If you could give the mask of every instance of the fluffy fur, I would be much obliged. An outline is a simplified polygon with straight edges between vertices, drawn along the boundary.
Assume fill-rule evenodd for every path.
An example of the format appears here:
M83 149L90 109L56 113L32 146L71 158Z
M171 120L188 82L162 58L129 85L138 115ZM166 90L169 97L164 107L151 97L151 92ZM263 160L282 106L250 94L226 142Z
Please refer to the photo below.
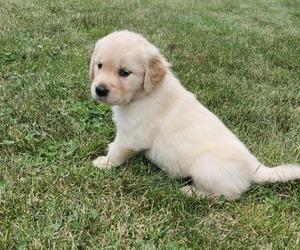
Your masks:
M183 188L187 193L192 192L202 196L216 197L224 194L228 199L235 199L248 189L252 183L283 181L300 178L300 165L283 165L272 168L267 167L258 161L238 138L212 113L196 100L195 96L184 88L173 74L169 64L156 47L140 35L127 31L117 31L99 40L96 44L90 64L91 94L94 99L112 106L114 120L117 130L116 138L109 146L108 155L99 157L92 162L97 167L106 169L123 163L138 152L143 151L148 159L172 176L193 178L193 185Z

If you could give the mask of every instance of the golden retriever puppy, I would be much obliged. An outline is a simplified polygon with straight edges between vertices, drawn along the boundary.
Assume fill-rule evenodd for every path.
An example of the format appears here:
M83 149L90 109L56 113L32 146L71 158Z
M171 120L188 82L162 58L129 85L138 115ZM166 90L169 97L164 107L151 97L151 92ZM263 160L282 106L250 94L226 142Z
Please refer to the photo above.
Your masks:
M93 165L103 169L107 169L113 166L118 166L139 152L144 151L148 159L170 175L180 177L191 177L193 185L185 187L184 191L188 193L195 193L200 196L216 197L223 195L229 199L239 198L241 194L247 190L252 183L283 181L300 178L300 165L283 165L272 168L267 167L258 161L256 157L252 155L243 143L211 112L196 100L195 96L184 88L173 74L169 64L156 47L140 35L129 31L117 31L99 40L96 44L90 63L91 94L94 99L112 106L113 116L117 131L115 141L109 145L107 156L101 156L93 161Z

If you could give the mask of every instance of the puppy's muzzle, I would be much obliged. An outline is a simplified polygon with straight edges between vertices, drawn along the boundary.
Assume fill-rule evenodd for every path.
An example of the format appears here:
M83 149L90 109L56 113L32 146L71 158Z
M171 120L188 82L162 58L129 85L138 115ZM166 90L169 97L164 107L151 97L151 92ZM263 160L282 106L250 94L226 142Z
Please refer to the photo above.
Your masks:
M106 97L108 95L109 91L105 85L98 85L100 86L96 86L95 90L96 94L100 97Z

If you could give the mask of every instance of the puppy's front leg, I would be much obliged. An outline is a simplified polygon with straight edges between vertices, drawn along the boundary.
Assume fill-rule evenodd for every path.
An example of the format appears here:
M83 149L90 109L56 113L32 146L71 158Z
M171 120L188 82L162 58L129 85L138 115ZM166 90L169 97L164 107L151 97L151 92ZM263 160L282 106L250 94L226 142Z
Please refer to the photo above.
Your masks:
M93 165L99 168L104 169L108 169L112 167L113 166L117 166L122 164L130 158L134 156L137 152L123 146L119 141L118 143L117 138L114 142L109 144L109 148L108 152L106 156L101 156L97 158L93 161Z

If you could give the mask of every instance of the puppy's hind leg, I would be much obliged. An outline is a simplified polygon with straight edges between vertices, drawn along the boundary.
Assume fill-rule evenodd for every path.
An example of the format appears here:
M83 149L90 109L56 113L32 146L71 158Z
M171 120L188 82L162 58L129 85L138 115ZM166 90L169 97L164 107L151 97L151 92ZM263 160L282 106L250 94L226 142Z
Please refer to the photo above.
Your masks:
M192 177L193 181L195 187L191 190L198 189L195 193L206 194L206 196L215 197L219 197L223 195L229 200L238 199L242 193L246 191L249 187L251 183L251 175L247 169L245 165L243 167L243 162L229 162L211 158L204 161L200 161L191 169L190 176Z
M179 190L183 193L188 196L192 196L194 195L200 198L211 197L211 193L210 195L209 193L205 191L200 189L193 185L188 185L183 187Z

